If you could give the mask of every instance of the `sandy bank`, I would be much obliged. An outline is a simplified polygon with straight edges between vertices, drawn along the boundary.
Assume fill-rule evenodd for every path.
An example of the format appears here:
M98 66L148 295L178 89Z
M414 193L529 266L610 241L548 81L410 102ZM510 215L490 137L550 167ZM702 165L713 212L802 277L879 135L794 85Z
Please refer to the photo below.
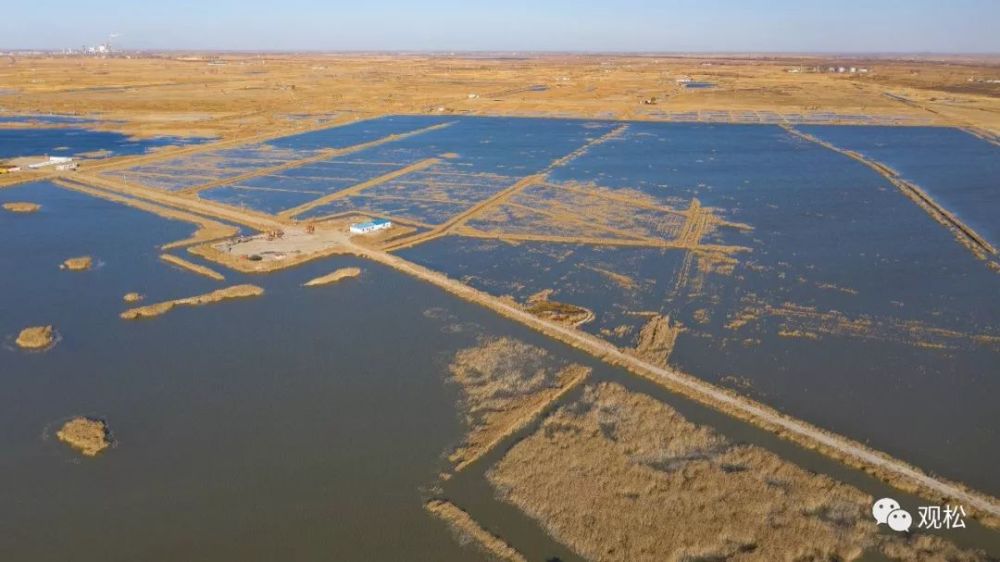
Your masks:
M313 279L302 285L307 287L320 286L336 283L344 279L358 277L361 273L361 269L357 267L348 267L339 269L331 273Z
M166 313L178 306L199 306L226 300L261 296L264 292L263 288L253 285L236 285L201 295L157 303L141 307L129 309L120 314L120 318L130 320L159 316Z
M54 329L50 324L46 326L29 327L22 330L19 334L16 340L16 344L23 349L38 350L42 350L52 346L55 340Z
M123 296L123 301L127 303L131 303L138 302L143 300L144 296L139 293L135 292L129 292Z
M27 202L9 202L3 204L3 208L8 211L14 213L20 213L24 214L29 213L34 213L41 209L41 205Z
M60 269L64 269L72 271L83 271L88 270L92 267L93 261L90 256L83 256L66 259L60 266Z
M77 417L65 423L57 433L59 440L67 444L84 455L91 457L95 456L108 447L111 442L107 424L101 420L82 417Z

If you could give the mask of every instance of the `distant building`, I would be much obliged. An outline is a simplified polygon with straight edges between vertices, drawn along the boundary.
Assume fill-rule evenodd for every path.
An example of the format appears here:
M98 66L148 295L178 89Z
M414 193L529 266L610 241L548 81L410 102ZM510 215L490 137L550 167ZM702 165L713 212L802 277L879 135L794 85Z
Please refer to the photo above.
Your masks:
M28 168L33 169L37 169L52 166L64 165L72 162L73 158L71 157L50 156L47 160L40 162L33 163L28 165Z
M360 223L354 223L350 225L350 233L363 234L373 232L390 228L392 225L391 221L383 219L378 219Z

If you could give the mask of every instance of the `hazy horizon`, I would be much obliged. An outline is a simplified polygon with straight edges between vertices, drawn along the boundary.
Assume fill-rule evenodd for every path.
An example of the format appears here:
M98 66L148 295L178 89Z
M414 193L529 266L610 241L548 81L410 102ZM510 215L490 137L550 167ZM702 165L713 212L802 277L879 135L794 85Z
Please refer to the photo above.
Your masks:
M928 0L867 2L856 0L802 3L789 0L763 1L623 0L612 5L589 1L556 0L544 3L515 0L502 4L468 1L432 0L416 5L396 0L367 5L313 0L287 0L279 4L257 0L200 3L184 0L144 5L139 9L125 0L107 0L99 5L53 0L37 5L17 4L6 8L0 50L59 50L109 42L117 49L155 51L308 52L413 52L721 54L728 53L781 54L1000 54L1000 34L995 32L995 23L1000 20L1000 3L989 0L959 0L946 5Z

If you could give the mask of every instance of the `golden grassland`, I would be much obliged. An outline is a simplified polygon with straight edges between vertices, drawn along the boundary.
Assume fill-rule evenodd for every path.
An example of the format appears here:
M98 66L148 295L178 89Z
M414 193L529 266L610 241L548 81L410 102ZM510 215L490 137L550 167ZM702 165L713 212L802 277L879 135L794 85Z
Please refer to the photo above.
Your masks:
M995 57L937 59L850 59L825 57L543 55L524 57L328 54L149 55L108 58L17 56L0 61L0 89L13 91L0 98L0 107L11 112L100 114L126 123L106 126L140 136L172 134L244 138L316 125L308 116L326 115L332 122L396 113L550 116L625 119L655 119L655 112L724 111L772 111L784 114L823 112L909 117L937 124L973 127L1000 133L1000 85L985 82L1000 77L1000 61ZM675 81L682 76L718 85L710 90L687 90ZM845 74L810 71L834 66L868 67L869 73Z
M501 496L540 522L557 539L587 559L604 561L761 560L856 560L867 550L879 549L896 560L987 560L985 553L960 549L941 539L922 536L902 537L878 532L870 516L871 497L853 487L803 469L758 446L733 443L709 428L691 423L672 408L648 396L632 392L614 383L587 386L581 400L557 409L534 434L514 446L487 475Z

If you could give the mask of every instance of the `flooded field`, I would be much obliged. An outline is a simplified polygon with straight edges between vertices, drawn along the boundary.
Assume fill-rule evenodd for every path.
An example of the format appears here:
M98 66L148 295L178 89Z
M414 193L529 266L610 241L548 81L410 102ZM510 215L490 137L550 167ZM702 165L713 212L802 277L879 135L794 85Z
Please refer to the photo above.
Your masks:
M927 191L946 208L955 213L995 246L1000 245L1000 199L996 188L1000 174L1000 159L997 155L998 145L958 129L934 127L905 128L875 127L859 129L825 126L802 126L802 130L811 133L840 147L859 152L885 164Z
M0 515L0 558L60 561L84 551L110 559L231 560L293 558L470 560L479 558L657 560L673 554L712 560L742 554L761 561L788 553L828 559L905 560L920 551L951 559L985 560L998 554L997 534L971 521L967 534L879 532L866 512L874 498L890 495L911 506L930 502L603 362L498 314L496 302L477 306L412 277L400 257L445 274L549 323L592 334L653 365L669 366L988 494L998 495L995 400L1000 346L997 272L881 173L862 162L780 126L407 116L368 121L260 142L207 150L0 190L0 201L40 204L32 215L0 214L0 234L10 247L0 255L4 349L0 478L9 483ZM357 255L317 259L299 267L295 250L274 251L277 273L249 275L166 244L189 238L196 226L89 196L122 199L123 185L153 188L149 201L256 228L320 229L359 217L387 217L397 224L388 234L345 245ZM58 428L76 415L107 422L113 446L92 459L80 457L59 440ZM934 172L849 144L839 129L797 127L898 169L908 180L937 195ZM670 530L687 509L736 497L750 508L700 514L691 522L714 532ZM19 329L52 325L55 345L42 353L16 349ZM979 193L979 208L997 201L970 172L967 193ZM947 156L955 160L986 158L977 147ZM59 268L85 255L81 272ZM215 224L217 238L233 236L227 225ZM763 521L779 521L782 533L772 533Z
M99 131L73 127L43 128L0 128L0 158L10 158L47 155L56 156L119 156L140 154L159 147L199 142L195 139L184 139L176 137L164 137L149 139L134 139L120 133Z
M591 308L597 317L583 328L629 348L651 313L666 315L683 326L669 363L682 370L753 395L789 413L865 441L901 457L994 493L1000 490L994 467L996 413L989 389L996 390L995 366L1000 357L996 275L961 247L950 235L882 178L851 159L792 137L778 127L631 124L627 133L598 147L549 175L554 184L586 184L653 197L663 205L683 209L694 199L723 219L749 228L719 228L705 236L709 243L746 248L722 260L691 251L518 241L514 244L447 237L406 251L402 255L497 294L523 300L539 290L554 289L553 299ZM505 232L522 228L507 218L502 227ZM905 416L909 431L898 432L895 423Z

